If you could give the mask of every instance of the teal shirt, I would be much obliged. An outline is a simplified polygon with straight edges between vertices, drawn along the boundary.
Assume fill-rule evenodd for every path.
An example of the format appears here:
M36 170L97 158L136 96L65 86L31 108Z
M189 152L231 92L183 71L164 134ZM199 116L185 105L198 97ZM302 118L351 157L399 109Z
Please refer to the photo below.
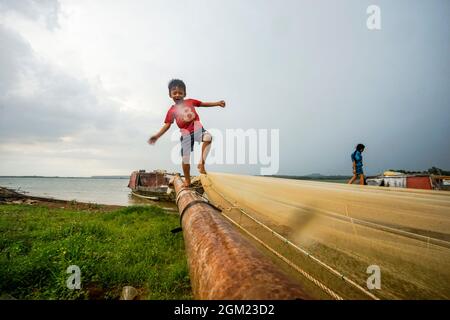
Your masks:
M360 151L356 150L357 151L353 152L351 156L352 162L354 161L355 162L356 168L362 168L363 165L362 160L362 155Z

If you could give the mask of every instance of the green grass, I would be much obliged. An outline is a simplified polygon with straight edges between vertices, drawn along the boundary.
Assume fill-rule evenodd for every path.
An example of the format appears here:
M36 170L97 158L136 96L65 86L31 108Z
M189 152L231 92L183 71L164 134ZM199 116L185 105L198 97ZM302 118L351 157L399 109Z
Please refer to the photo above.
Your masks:
M14 205L0 205L0 295L8 294L18 299L119 299L123 286L131 285L141 293L141 299L192 299L191 291L182 233L172 234L170 230L179 226L178 216L166 214L160 207L130 207L108 212L49 208L42 206ZM65 272L70 265L78 265L81 270L81 290L69 290L65 283L70 275Z

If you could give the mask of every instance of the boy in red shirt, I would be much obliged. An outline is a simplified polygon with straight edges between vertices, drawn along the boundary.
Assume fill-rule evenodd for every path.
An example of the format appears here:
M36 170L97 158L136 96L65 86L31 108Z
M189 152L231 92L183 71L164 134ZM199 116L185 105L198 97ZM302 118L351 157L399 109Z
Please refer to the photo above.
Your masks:
M195 141L202 142L202 154L198 169L200 173L206 174L204 165L209 150L211 146L212 136L205 130L200 122L200 119L194 107L212 107L216 106L225 107L225 101L211 102L203 102L193 99L184 99L186 96L186 87L183 81L178 79L174 79L169 82L168 88L169 90L169 95L175 103L168 111L165 119L165 123L158 133L149 138L148 143L153 144L167 131L175 119L181 133L181 154L183 159L182 166L185 178L184 186L189 187L191 182L190 175L190 153L193 149Z

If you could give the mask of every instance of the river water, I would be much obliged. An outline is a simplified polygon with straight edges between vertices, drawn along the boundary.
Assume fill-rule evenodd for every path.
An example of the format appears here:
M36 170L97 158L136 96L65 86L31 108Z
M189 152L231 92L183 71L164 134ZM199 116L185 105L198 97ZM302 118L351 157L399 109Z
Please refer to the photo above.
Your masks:
M89 202L101 204L116 205L129 205L141 203L141 201L130 196L130 189L127 187L129 179L117 178L46 178L0 177L0 186L17 190L22 193L34 196L45 197L66 200L75 200L81 202Z

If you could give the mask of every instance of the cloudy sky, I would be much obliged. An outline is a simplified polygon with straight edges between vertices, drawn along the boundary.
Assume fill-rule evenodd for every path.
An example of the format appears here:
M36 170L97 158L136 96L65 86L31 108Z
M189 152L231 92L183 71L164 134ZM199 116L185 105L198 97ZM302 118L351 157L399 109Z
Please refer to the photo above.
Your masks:
M128 174L133 170L161 168L180 171L179 165L170 160L178 130L175 126L152 147L145 141L161 127L166 112L171 103L167 93L167 82L175 77L185 80L189 96L204 101L226 100L227 108L200 109L200 118L207 129L280 129L280 174L308 174L314 172L325 174L351 174L350 154L357 143L362 142L367 146L364 159L367 173L373 174L389 168L424 169L434 166L450 169L450 18L450 0L367 1L363 0L322 1L202 0L182 1L132 0L0 0L0 175L53 175L78 176ZM209 170L255 174L259 173L260 165L223 165L211 165ZM366 8L373 3L381 8L381 30L368 30Z

